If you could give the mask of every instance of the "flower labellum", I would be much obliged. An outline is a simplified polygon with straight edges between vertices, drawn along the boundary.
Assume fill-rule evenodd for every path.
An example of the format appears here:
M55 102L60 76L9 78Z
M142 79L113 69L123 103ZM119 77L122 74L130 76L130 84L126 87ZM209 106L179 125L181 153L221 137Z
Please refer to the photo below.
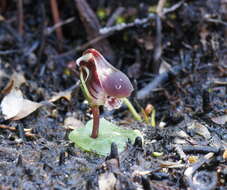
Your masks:
M121 99L130 96L132 91L133 91L133 87L130 81L126 75L111 65L97 50L93 49L89 49L84 52L82 56L76 60L76 64L80 67L81 76L82 88L91 106L94 118L93 129L96 128L95 131L96 135L92 133L91 137L95 138L98 136L99 114L99 106L104 105L108 110L119 108L122 102Z
M115 109L120 107L121 103L120 99L126 97L130 96L133 89L132 85L130 81L126 75L117 69L112 66L98 51L94 49L89 49L83 53L83 56L76 60L77 65L81 68L81 71L86 84L86 86L92 98L91 103L92 105L96 105L98 106L103 105L110 109Z

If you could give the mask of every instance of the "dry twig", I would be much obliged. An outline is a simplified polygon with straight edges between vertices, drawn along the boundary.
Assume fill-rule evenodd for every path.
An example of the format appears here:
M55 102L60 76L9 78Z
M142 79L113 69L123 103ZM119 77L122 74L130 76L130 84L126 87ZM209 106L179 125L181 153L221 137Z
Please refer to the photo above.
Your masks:
M86 31L88 40L92 40L96 38L100 37L100 41L98 41L92 44L92 46L96 49L100 50L104 55L110 59L113 59L114 57L113 52L109 43L105 38L102 38L99 32L100 27L101 27L97 17L93 10L90 7L86 0L75 0L75 3L79 13L81 21L83 22L84 27Z
M37 64L38 66L41 61L41 59L45 45L46 41L45 31L46 25L46 12L44 2L43 2L39 4L40 8L42 22L41 23L40 29L41 37L39 49L37 55L38 58L37 63L39 64ZM34 73L37 72L38 67L36 68Z
M159 0L156 11L159 16L162 17L163 15L163 9L166 2L166 0Z
M159 0L156 11L157 12L156 19L156 30L155 47L153 57L154 63L153 61L152 67L153 73L158 73L160 65L160 60L162 53L162 23L161 18L164 16L163 9L166 2L166 0Z
M123 23L115 25L111 27L106 27L102 28L99 30L100 34L106 34L113 33L117 31L121 31L125 29L137 26L143 25L147 23L151 20L154 20L156 18L156 14L150 13L146 18L138 19L138 18L133 21L134 22L128 23ZM164 8L163 11L163 15L166 15L170 13L175 11L183 5L184 1L185 0L182 0L171 7L169 8Z
M59 23L60 23L60 19L58 5L56 0L50 0L51 7L52 13L53 18L54 22L55 25ZM56 28L56 32L57 38L61 43L63 40L63 35L61 27L60 26Z
M119 16L124 12L125 8L123 7L118 7L111 16L108 20L106 26L108 27L113 25L117 17Z
M37 135L32 133L32 129L26 128L28 129L24 129L25 134L23 134L27 137L33 137L31 138L37 137ZM2 124L0 124L0 129L4 129L12 131L17 131L17 128L15 127Z
M18 30L21 36L22 34L23 36L24 24L24 20L23 16L24 18L23 13L23 0L18 0L17 4L18 14Z
M160 85L167 81L172 73L174 73L176 75L180 73L183 68L182 66L177 65L175 66L169 71L159 74L154 80L149 83L143 88L137 92L137 99L141 99L139 100L146 98L149 94L150 96L150 93Z
M153 61L154 61L152 65L152 67L153 73L156 73L157 74L159 70L160 64L160 60L162 53L162 24L161 19L159 15L157 15L156 18L156 30L155 47L153 57Z
M8 5L6 0L1 0L0 3L0 14L4 13L6 10Z
M63 21L61 21L57 23L50 27L47 27L44 32L45 32L45 35L49 35L56 30L58 30L58 28L66 24L73 22L75 19L75 17L70 17L72 18L69 18Z
M125 29L137 26L139 26L143 25L147 23L151 20L153 20L156 18L156 14L152 14L152 13L148 15L148 17L141 19L135 19L134 22L128 23L127 24L125 23L115 25L111 27L109 27L99 28L99 32L98 30L99 35L98 35L87 42L80 46L78 46L74 49L59 55L55 56L54 59L58 59L63 58L69 56L73 56L76 52L81 51L85 49L90 46L96 47L94 45L106 38L114 34L115 32L124 30ZM165 15L175 11L176 10L180 7L181 7L184 1L181 1L169 8L167 8L163 10L164 14ZM81 1L79 0L74 0L77 1Z

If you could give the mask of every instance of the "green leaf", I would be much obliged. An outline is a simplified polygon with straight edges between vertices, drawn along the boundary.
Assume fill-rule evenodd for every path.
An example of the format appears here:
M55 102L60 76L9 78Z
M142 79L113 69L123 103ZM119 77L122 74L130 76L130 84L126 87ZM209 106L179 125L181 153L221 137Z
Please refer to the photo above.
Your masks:
M99 136L95 139L90 137L92 130L93 120L88 121L85 127L76 129L69 134L69 139L76 144L74 145L77 146L86 151L97 153L97 154L105 156L109 154L110 152L111 143L114 142L118 145L118 149L119 153L123 151L125 149L126 143L129 139L133 142L134 142L136 137L139 136L143 139L142 135L138 130L124 129L115 125L112 123L104 119L100 119Z

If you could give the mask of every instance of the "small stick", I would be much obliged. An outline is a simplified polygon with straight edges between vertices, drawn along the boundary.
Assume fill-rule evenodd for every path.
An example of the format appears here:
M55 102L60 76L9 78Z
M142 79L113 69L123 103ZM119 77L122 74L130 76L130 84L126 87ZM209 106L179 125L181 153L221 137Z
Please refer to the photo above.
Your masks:
M210 153L208 152L217 153L219 152L219 149L214 147L208 146L201 146L195 145L197 146L188 145L184 145L186 146L182 146L182 150L187 153Z
M59 166L60 166L64 164L65 163L66 155L66 154L63 150L61 153L60 151L59 160L59 164L58 162Z
M59 23L60 21L59 11L57 1L55 0L50 0L51 7L52 13L53 18L54 22L55 25ZM63 35L62 31L61 26L60 26L56 28L56 32L57 38L61 43L63 40Z
M61 21L57 23L50 27L47 27L44 32L45 32L45 35L49 35L60 27L66 24L73 22L75 19L75 17L70 17L72 18L69 18L63 21Z
M27 137L34 138L38 136L35 134L29 133L31 132L26 132L25 135Z
M182 71L183 67L182 65L177 65L175 66L171 69L171 70L160 74L156 76L154 80L153 80L149 83L143 88L137 92L137 99L143 99L152 94L150 93L160 85L169 80L171 74L177 75Z
M215 80L217 81L213 81L213 84L216 86L227 86L227 82L225 81L221 81Z
M122 30L136 26L138 26L143 25L147 23L151 20L154 20L156 16L156 14L151 13L145 18L140 19L136 18L133 22L127 23L123 23L115 25L110 27L106 27L102 28L99 30L100 34L105 34L110 33L112 34L117 31L122 31ZM163 16L170 13L175 11L176 10L180 7L181 7L184 2L184 0L181 1L175 4L171 7L169 8L163 8Z
M166 0L159 0L156 11L159 16L162 17L163 15L163 9L166 2Z
M156 11L157 13L155 21L156 21L156 30L155 47L153 57L154 63L153 61L152 67L152 71L157 74L159 70L160 64L160 60L162 53L162 23L161 18L164 16L163 9L166 2L166 0L159 0Z
M125 8L123 7L118 7L111 16L108 20L106 26L108 27L113 25L117 17L119 16L124 12Z
M24 128L20 123L17 127L18 133L19 133L19 137L24 141L26 141Z
M2 129L7 129L11 131L16 131L16 128L11 126L1 124L0 127Z
M0 55L6 55L18 53L21 51L18 49L16 50L9 50L1 51L0 49Z
M210 112L212 110L212 106L210 98L210 93L208 92L209 91L204 89L202 92L202 101L203 99L202 104L203 108L203 112L206 113Z
M32 129L28 128L25 128L24 130L25 134L23 134L27 137L32 137L32 138L36 137L36 135L31 133ZM17 128L15 127L2 124L0 124L0 129L6 129L12 131L17 131Z
M6 22L2 22L1 24L0 22L0 27L2 28L10 34L18 44L16 44L20 49L22 46L23 41L21 35L17 34L19 33L7 23Z
M217 24L221 24L225 26L227 26L227 22L223 21L224 20L210 18L206 18L204 19L208 22L216 23Z
M8 0L1 0L0 3L0 11L1 13L5 13L5 11L6 11L8 6L7 1Z
M41 14L41 18L42 20L40 28L41 37L41 41L39 49L37 53L38 60L37 61L38 65L37 63L38 66L41 62L41 58L45 47L46 39L45 33L46 21L45 23L46 19L46 12L44 2L41 2L39 6ZM34 72L35 74L38 70L38 67L37 67Z
M185 161L187 160L187 156L186 155L182 149L183 148L179 145L177 145L176 144L175 149L177 153L180 157L182 159Z
M155 46L153 58L154 62L153 61L152 67L153 73L156 73L157 74L159 70L160 64L160 60L162 53L162 24L161 19L159 15L156 15L156 33Z
M18 167L22 167L23 165L23 159L21 154L19 154L18 157L16 165Z
M91 8L89 4L88 4L86 0L74 0L74 1L80 17L80 19L82 22L85 30L87 34L87 39L90 40L100 36L99 30L101 26L97 17L95 13ZM95 49L99 49L105 56L111 59L115 58L114 57L114 54L110 45L110 44L107 39L103 38L102 40L92 44L92 45Z

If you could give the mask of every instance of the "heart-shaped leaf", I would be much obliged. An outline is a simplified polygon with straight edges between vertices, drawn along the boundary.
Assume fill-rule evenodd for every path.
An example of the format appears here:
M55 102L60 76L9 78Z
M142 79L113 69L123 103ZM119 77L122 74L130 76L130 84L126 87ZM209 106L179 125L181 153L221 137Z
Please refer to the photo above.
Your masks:
M126 143L129 138L133 143L138 135L142 138L142 134L137 130L125 129L119 127L108 121L104 119L100 119L99 137L95 138L95 139L90 137L92 131L93 121L93 120L88 121L85 127L79 128L76 129L69 134L69 138L73 143L74 141L75 145L86 151L97 153L97 154L105 156L109 154L110 152L111 143L114 142L118 145L118 151L121 152L125 149Z

